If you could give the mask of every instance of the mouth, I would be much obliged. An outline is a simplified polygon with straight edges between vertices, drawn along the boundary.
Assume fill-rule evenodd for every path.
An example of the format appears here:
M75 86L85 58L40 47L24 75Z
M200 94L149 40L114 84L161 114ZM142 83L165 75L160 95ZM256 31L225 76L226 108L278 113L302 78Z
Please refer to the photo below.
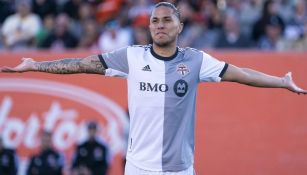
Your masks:
M156 37L161 39L167 37L167 33L163 32L158 32L157 34L156 32Z
M157 32L156 35L168 35L164 32Z

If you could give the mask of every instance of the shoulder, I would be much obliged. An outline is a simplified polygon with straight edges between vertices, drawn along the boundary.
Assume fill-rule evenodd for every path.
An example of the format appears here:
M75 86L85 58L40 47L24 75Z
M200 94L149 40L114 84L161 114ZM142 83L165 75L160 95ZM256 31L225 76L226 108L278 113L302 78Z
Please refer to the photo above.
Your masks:
M16 152L15 149L9 148L5 148L4 151L10 153L15 153Z
M100 147L106 148L107 147L107 143L103 140L101 139L97 139L96 142Z
M30 156L30 160L29 158L30 162L34 162L35 160L40 159L38 155L35 154L35 155Z
M150 52L150 48L153 46L150 45L132 45L128 47L127 50L127 55L130 61L131 59L135 60L136 58L143 57L146 52Z
M2 27L3 28L7 27L14 24L17 24L18 20L18 17L15 13L14 15L8 16L4 21Z
M140 48L145 49L149 49L153 46L150 44L146 45L132 45L127 47L132 48Z
M87 140L85 141L84 141L80 143L77 145L77 149L79 149L85 147L86 147L86 146L88 142Z
M150 48L153 46L150 44L148 45L132 45L127 47L127 49L138 51L142 51L141 50L145 51L150 50Z
M33 13L27 16L29 17L26 19L30 20L35 21L40 21L40 17L37 15Z
M187 47L183 48L179 48L179 53L185 54L183 55L187 58L200 59L202 59L204 57L205 53L204 51L193 48Z
M201 50L199 50L195 48L187 47L183 48L179 47L179 52L182 52L186 54L198 54L205 53Z
M199 52L203 52L201 50L194 48L189 47L185 47L183 48L179 47L179 51L180 50L188 52L194 52L198 53Z
M55 150L51 150L51 154L53 154L57 156L61 156L61 153L59 151Z
M16 151L13 149L7 148L3 150L4 154L11 155L13 156L16 155Z
M13 20L18 20L19 18L20 17L16 14L14 14L9 16L8 16L6 20L4 21L8 21L11 22Z

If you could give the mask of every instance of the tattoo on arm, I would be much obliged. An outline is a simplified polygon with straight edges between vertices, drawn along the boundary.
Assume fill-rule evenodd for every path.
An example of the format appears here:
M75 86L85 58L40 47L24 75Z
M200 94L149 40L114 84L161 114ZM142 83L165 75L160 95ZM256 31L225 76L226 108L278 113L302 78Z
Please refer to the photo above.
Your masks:
M100 61L98 56L97 55L93 55L85 58L68 58L59 60L51 61L39 62L35 63L36 70L41 72L45 72L57 74L67 74L82 73L103 74L105 73L105 69L101 62Z

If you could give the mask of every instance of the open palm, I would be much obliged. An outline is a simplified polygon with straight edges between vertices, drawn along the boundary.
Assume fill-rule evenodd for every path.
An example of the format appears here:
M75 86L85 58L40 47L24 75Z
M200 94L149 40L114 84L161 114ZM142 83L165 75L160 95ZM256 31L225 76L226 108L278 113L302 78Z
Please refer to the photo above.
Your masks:
M22 58L22 63L21 63L15 67L0 67L0 72L24 72L33 70L35 61L31 58Z
M294 82L292 78L292 73L290 72L288 73L283 77L285 81L286 87L289 90L296 93L301 94L307 94L307 90L304 90L298 87Z

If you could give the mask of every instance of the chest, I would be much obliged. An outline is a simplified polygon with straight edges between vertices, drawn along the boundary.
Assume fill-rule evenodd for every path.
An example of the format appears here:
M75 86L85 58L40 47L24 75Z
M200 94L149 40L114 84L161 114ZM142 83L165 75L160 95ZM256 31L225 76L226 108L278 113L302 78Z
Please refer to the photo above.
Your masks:
M12 161L12 156L8 154L4 153L2 154L0 154L0 165L5 167L10 165Z
M138 61L135 62L130 70L128 81L131 89L137 90L139 94L144 95L152 95L156 96L161 95L176 97L183 97L187 92L196 88L199 81L199 64L191 59L186 59L182 57L169 61L159 60L150 56L146 56L142 58L137 58Z

